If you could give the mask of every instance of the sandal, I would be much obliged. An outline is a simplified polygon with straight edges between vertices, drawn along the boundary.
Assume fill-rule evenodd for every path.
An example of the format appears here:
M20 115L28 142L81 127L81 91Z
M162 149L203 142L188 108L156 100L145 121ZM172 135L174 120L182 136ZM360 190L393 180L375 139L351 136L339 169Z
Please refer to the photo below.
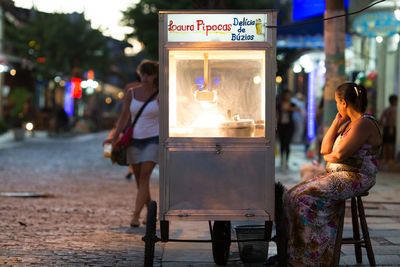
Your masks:
M133 173L129 172L125 175L125 178L129 180L130 179L132 178L132 174Z
M130 225L132 228L136 228L140 226L140 224L139 220L135 220L133 219L130 224Z

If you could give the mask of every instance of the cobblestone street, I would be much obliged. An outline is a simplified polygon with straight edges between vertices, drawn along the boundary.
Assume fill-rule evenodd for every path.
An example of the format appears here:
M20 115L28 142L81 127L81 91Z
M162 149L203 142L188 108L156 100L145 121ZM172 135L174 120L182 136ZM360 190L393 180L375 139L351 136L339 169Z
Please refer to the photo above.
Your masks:
M143 242L141 238L144 234L145 228L128 228L136 189L135 181L127 181L124 177L127 168L111 165L109 159L103 158L101 143L106 133L79 136L67 139L47 138L36 137L20 143L10 142L6 147L0 148L0 176L1 192L28 192L48 194L47 198L0 197L0 266L75 266L79 265L112 266L141 266L143 262ZM152 195L158 198L157 186L152 186ZM153 184L159 183L157 179L152 179Z

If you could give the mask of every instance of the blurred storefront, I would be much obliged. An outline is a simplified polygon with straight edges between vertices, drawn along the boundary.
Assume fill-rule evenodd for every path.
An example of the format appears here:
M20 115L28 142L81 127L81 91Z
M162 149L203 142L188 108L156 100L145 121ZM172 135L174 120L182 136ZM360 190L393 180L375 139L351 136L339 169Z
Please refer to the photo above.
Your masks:
M379 118L385 108L389 106L388 97L393 94L399 95L400 79L400 42L400 0L393 0L380 3L363 12L347 17L346 34L345 64L347 76L347 80L362 84L368 89L369 105L366 110ZM307 115L307 134L310 139L313 135L315 110L323 96L325 65L323 26L321 11L324 7L323 1L318 0L314 1L293 1L292 12L296 10L291 23L301 24L297 27L278 28L277 41L277 62L290 60L284 57L288 50L295 51L285 74L282 83L295 94L302 93L306 97ZM353 0L344 2L348 12L353 12L364 8L376 1ZM397 131L397 154L400 154L400 131ZM397 126L400 126L400 106L398 106ZM308 24L310 20L314 22Z
M294 27L284 27L278 28L277 37L277 53L278 67L281 62L291 62L285 66L286 72L277 74L283 77L283 81L278 90L281 89L289 89L294 95L292 102L296 102L300 107L304 106L303 121L298 123L296 128L303 132L303 138L302 142L310 143L315 139L316 131L316 112L323 96L323 90L325 82L325 73L324 34L324 25L323 16L325 8L325 0L292 0L291 20L285 24L297 25ZM346 47L352 46L352 36L346 33ZM349 1L345 0L345 6L348 7ZM294 136L299 136L299 133L295 133ZM303 128L299 125L303 122Z
M369 96L369 105L368 110L379 119L384 109L389 106L389 96L393 94L398 95L399 91L400 54L399 50L400 14L400 0L382 2L363 13L350 17L348 23L349 32L352 34L353 45L346 53L346 70L349 75L349 79L362 84L367 88ZM357 10L374 1L366 1L356 0L350 2L350 8ZM396 154L400 153L400 134L398 130L397 135L397 145ZM400 126L400 108L398 105L397 125Z
M323 96L323 91L325 80L325 63L323 25L322 16L318 16L319 21L314 23L306 24L296 27L278 29L277 42L278 54L277 52L278 65L280 60L286 60L283 55L289 53L286 51L296 51L285 74L285 84L282 89L289 89L294 94L293 102L299 102L299 99L303 99L300 106L304 105L305 109L303 117L303 122L296 122L296 131L304 131L302 142L307 142L312 141L315 137L316 128L315 121L317 108ZM352 35L346 34L346 47L351 47L352 43ZM299 136L301 133L294 132L294 137ZM299 142L298 137L294 142ZM305 124L302 128L300 123Z
M16 57L17 51L15 43L11 42L10 35L4 34L4 39L0 48L0 119L9 128L19 127L28 119L34 122L35 130L46 130L50 132L67 131L95 131L112 127L118 114L118 106L123 96L123 86L133 80L135 66L131 58L125 57L124 50L131 45L123 41L116 40L110 37L104 37L107 41L107 46L114 60L107 69L95 73L87 69L74 68L70 71L58 71L47 76L39 75L35 71L40 63L44 62L47 58L41 57L31 62L26 58ZM38 11L34 9L16 8L12 0L1 0L0 5L0 34L2 31L1 26L11 25L10 29L21 27L30 23L32 18ZM67 15L72 19L83 14L72 13ZM29 106L30 114L24 112L24 106Z

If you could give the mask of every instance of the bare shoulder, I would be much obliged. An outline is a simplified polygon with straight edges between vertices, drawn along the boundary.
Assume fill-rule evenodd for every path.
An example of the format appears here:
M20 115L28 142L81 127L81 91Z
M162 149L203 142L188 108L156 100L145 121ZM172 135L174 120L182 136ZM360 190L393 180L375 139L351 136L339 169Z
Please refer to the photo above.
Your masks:
M132 90L137 88L141 86L141 83L139 82L132 82L127 84L126 83L125 90L125 91Z
M373 122L369 120L371 119L361 118L353 122L352 123L351 127L352 131L355 131L359 133L357 134L366 134L372 129L373 123Z
M372 118L363 118L359 120L358 121L355 125L358 131L362 132L364 134L371 136L375 136L379 137L380 136L379 129L377 126L377 122Z
M134 94L136 99L136 95L140 95L142 90L142 88L141 83L137 82L135 83L131 83L135 85L136 86L128 87L126 86L125 90L125 94L131 98L132 98Z

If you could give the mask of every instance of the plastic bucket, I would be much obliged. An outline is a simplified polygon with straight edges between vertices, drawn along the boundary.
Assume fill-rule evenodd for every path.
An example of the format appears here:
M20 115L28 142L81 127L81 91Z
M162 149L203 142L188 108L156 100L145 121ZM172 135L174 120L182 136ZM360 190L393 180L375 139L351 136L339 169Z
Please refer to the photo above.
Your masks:
M242 262L247 263L263 262L267 260L268 254L268 249L269 245L268 241L251 241L254 240L260 240L265 239L265 229L264 225L241 225L235 227L240 256ZM244 241L248 239L250 241Z

